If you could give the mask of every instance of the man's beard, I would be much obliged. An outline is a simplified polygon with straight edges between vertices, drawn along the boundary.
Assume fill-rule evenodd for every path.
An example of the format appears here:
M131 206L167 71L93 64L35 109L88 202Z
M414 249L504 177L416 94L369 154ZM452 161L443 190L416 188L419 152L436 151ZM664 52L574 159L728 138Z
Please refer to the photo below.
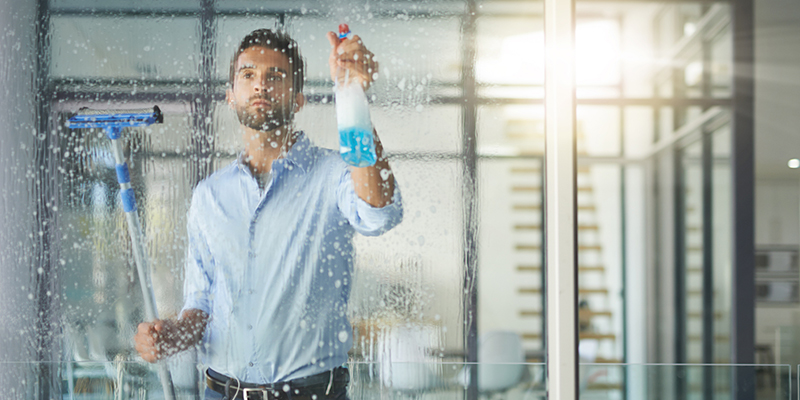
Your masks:
M242 106L236 106L236 114L241 124L253 129L264 132L271 131L283 126L287 126L292 121L293 115L291 106L287 106L278 101L270 101L272 109L266 110L257 107L254 112L248 109L249 104Z

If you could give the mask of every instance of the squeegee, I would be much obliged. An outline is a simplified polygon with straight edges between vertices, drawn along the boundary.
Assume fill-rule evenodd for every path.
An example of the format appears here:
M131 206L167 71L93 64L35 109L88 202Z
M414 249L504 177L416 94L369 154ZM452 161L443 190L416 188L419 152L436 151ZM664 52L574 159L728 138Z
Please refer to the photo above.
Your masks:
M122 145L119 139L124 128L143 127L163 122L163 116L159 107L155 106L151 109L127 110L92 110L84 107L68 120L67 127L71 129L103 129L111 142L111 147L116 164L116 174L120 189L122 206L126 216L129 233L132 243L132 249L144 300L146 319L151 322L158 318L147 255L144 249L144 238L139 220L134 192L131 185L129 167L124 158ZM165 399L170 400L175 400L174 389L167 363L163 360L158 363L158 372L164 391Z

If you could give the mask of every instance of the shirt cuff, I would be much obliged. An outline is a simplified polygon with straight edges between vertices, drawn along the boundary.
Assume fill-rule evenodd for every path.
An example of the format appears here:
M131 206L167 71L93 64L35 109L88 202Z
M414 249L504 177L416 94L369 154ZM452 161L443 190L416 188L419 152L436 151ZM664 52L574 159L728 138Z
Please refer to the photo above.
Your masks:
M393 194L391 203L382 207L374 207L356 195L354 196L355 206L357 217L357 222L353 227L360 233L367 236L376 236L388 231L397 225L402 221L403 214L402 199L397 183L395 181L395 189Z

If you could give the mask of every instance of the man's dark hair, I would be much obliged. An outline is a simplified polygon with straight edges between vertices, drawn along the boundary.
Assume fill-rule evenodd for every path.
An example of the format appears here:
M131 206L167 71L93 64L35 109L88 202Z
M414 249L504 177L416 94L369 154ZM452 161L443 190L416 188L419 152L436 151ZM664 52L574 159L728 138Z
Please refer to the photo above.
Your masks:
M251 47L258 46L276 50L287 55L291 70L294 93L301 93L303 89L305 64L300 52L297 42L284 32L280 30L274 31L267 29L259 29L253 31L243 38L231 61L230 68L230 78L229 85L233 87L236 74L236 63L239 56L242 52Z

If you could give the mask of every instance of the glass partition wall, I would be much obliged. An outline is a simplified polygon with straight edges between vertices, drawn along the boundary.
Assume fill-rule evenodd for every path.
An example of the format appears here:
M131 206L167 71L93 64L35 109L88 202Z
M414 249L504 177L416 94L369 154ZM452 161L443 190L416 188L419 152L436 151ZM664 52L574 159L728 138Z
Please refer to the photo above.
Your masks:
M162 318L176 317L182 308L187 215L194 186L236 160L243 146L236 116L224 100L231 57L243 36L257 28L283 28L296 39L306 61L304 109L296 115L296 125L318 146L337 149L333 88L327 63L330 50L325 34L346 21L380 61L380 76L368 93L373 121L387 152L403 196L404 222L381 237L354 237L353 274L338 283L351 286L348 316L353 329L349 363L367 385L354 393L419 395L458 388L444 397L470 398L524 387L546 396L547 326L561 316L547 314L546 266L545 89L545 3L524 1L310 2L181 1L170 4L44 0L13 10L22 18L6 27L0 54L27 61L6 66L25 71L0 76L7 82L32 72L30 86L4 98L12 108L33 106L31 111L0 115L10 130L2 142L3 190L7 227L0 259L17 260L2 284L10 302L21 307L18 315L6 314L8 338L1 360L46 362L13 374L18 398L77 397L123 387L119 372L157 387L154 370L143 366L131 343L137 325L145 316L110 145L102 130L68 130L64 122L78 109L161 107L164 123L122 133L143 227L158 312ZM579 395L588 398L724 398L749 391L731 386L742 368L668 367L670 373L653 373L658 368L619 368L619 364L741 362L736 358L733 242L735 238L732 149L737 142L733 122L733 5L725 2L603 2L575 1L575 205L577 338ZM172 358L169 363L179 396L202 396L201 365L192 351ZM497 372L463 363L525 362L534 366L502 388L490 390L481 379ZM510 355L491 346L498 334ZM37 28L25 37L22 20ZM446 363L460 364L457 371L444 370Z

